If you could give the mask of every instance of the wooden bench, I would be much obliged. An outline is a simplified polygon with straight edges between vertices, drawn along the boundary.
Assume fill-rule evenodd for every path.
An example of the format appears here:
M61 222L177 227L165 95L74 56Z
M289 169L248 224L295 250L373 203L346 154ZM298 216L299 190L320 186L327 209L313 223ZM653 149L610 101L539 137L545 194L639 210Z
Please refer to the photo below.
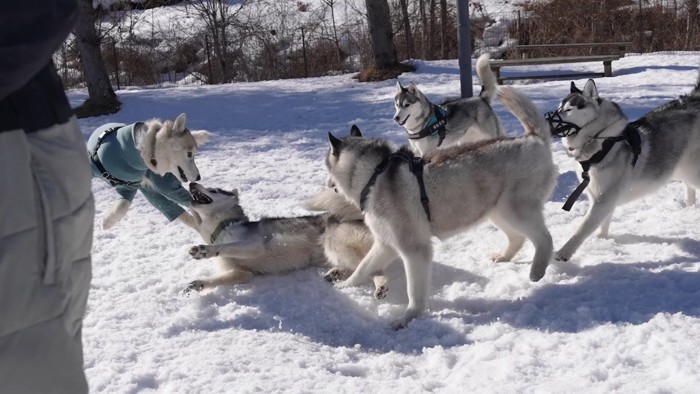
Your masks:
M613 42L609 43L595 43L561 44L523 45L516 45L514 49L524 57L520 59L496 60L492 60L490 66L497 78L499 85L504 80L527 79L550 79L555 78L592 77L608 77L612 76L612 61L618 60L624 56L625 50L628 46L633 44L629 42ZM559 74L517 76L502 77L500 72L502 67L530 66L535 65L574 63L581 63L584 62L603 62L603 73L590 72ZM605 48L612 49L615 53L603 55L556 56L550 57L539 57L533 58L527 57L528 52L537 50L546 51L559 51L569 49L582 49L584 48Z

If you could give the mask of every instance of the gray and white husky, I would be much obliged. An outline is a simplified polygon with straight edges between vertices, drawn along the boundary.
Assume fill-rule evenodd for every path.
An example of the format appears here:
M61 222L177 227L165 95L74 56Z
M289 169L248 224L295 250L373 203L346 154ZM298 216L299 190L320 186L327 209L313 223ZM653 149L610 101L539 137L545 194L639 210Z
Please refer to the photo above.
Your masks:
M680 97L649 112L631 124L615 102L601 97L593 80L588 80L582 91L572 82L569 95L564 98L557 110L547 114L553 134L561 137L569 155L582 163L577 175L583 180L583 171L588 168L586 176L591 179L585 190L589 198L590 206L583 220L573 235L556 254L556 259L564 261L570 259L585 240L600 226L600 237L607 237L614 209L620 205L657 190L672 178L684 181L692 187L700 187L700 75L695 87L689 95ZM687 203L692 203L692 192L689 192ZM585 187L588 182L584 180L579 188ZM576 193L570 199L572 204L576 197Z
M478 97L447 101L438 106L430 102L428 98L411 82L407 88L397 82L394 104L396 111L394 117L395 121L406 128L410 145L419 156L423 156L434 149L448 147L456 144L500 137L504 135L502 126L491 106L497 91L497 81L490 68L488 55L482 55L476 62L476 71L482 83L482 90Z
M185 292L194 290L199 291L221 285L247 283L255 274L277 274L314 266L322 267L329 265L324 253L324 247L331 254L342 255L345 260L356 258L355 266L364 257L345 252L351 249L358 251L370 249L364 240L353 233L353 217L329 214L313 215L288 218L263 218L258 221L249 221L239 203L238 190L228 191L217 188L208 188L196 183L190 183L190 192L192 199L191 212L194 217L198 231L207 244L193 246L188 253L195 259L219 257L220 274L214 278L195 280L186 287Z
M504 137L432 151L420 160L406 147L397 149L386 141L353 135L339 139L329 133L330 147L326 161L331 179L340 192L364 212L365 222L373 234L374 242L368 254L349 278L339 283L340 287L360 285L376 272L380 272L399 255L403 261L406 273L409 301L403 317L392 323L392 327L401 328L424 311L427 305L432 263L431 235L443 239L467 229L488 217L508 235L508 246L500 254L508 260L521 248L526 237L536 246L529 278L535 282L544 276L552 255L552 239L545 225L543 206L554 187L557 171L552 160L549 129L534 105L527 97L508 87L502 87L497 94L506 107L517 116L525 128L526 135L514 138Z

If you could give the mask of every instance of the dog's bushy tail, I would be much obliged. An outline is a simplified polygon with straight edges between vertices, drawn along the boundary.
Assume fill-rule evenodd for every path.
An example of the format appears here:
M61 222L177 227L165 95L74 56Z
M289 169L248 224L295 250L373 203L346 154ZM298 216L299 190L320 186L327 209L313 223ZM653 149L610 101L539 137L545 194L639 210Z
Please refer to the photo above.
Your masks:
M359 220L363 218L362 211L345 198L345 197L331 188L326 188L310 199L303 203L304 208L311 211L326 211L340 217L343 220Z
M498 87L496 78L490 67L490 59L488 54L484 54L479 57L476 63L476 72L482 84L482 89L479 96L485 99L488 103L492 103L496 96Z
M551 136L549 128L544 119L535 105L528 97L517 90L509 86L500 86L497 95L502 104L520 121L528 135L536 135L548 143L551 143Z

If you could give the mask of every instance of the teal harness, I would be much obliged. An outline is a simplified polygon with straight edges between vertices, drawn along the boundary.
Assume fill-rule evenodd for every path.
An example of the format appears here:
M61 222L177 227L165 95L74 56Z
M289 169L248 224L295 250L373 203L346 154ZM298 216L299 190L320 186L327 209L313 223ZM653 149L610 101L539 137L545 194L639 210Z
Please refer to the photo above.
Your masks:
M441 146L445 138L446 134L447 114L446 110L436 104L432 104L432 112L425 127L418 133L412 134L408 132L408 138L413 140L425 138L425 137L438 135L439 136L437 147Z

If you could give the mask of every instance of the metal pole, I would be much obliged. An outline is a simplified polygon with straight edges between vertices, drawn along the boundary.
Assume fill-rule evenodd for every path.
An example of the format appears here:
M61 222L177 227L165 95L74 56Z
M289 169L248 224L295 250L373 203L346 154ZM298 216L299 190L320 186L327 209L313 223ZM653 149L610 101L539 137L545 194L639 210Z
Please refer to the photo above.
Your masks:
M473 96L472 79L471 54L471 39L469 13L469 7L468 0L457 0L458 32L459 60L461 95L462 98L469 98Z

